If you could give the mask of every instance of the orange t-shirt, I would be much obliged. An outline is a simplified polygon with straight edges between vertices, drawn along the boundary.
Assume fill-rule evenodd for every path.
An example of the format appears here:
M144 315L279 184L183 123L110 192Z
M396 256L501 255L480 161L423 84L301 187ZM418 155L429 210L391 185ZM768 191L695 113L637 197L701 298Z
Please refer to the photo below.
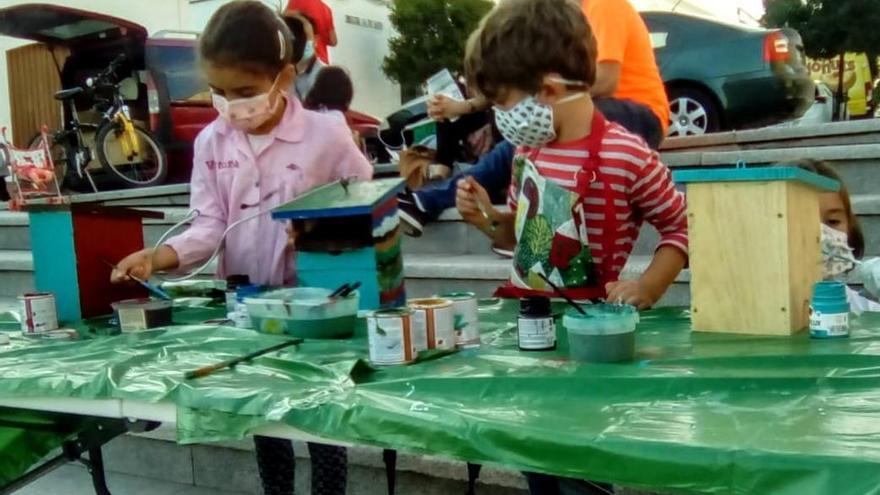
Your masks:
M597 62L620 62L621 70L619 84L613 97L619 99L628 99L645 105L653 111L660 121L665 135L669 124L669 105L665 88L656 61L648 29L641 17L628 0L583 0L582 7L591 27L597 42L598 53Z

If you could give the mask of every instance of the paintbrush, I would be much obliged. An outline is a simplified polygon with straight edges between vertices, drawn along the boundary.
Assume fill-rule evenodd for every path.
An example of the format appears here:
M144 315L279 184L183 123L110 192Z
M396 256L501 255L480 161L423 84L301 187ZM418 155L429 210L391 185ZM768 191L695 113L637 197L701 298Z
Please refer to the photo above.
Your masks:
M145 280L130 274L127 274L127 276L138 283L150 292L161 299L166 300L172 300L171 296L159 287ZM118 267L114 264L104 259L99 260L114 270L118 270Z
M538 273L539 277L540 277L561 297L571 306L577 310L582 316L587 316L587 314L580 305L573 300L569 297L557 286L547 277L543 273Z
M215 364L203 367L193 371L186 372L184 376L186 380L188 380L205 377L227 368L232 368L243 362L252 360L256 358L291 346L300 344L304 341L299 338L295 338L265 349L260 350L246 355L228 360Z

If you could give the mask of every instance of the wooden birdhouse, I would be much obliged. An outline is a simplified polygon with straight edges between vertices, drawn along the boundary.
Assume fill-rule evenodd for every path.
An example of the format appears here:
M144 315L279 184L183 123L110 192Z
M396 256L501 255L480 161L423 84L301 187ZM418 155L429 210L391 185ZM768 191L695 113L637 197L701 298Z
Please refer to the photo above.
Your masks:
M112 313L111 302L147 296L146 290L138 286L117 286L110 283L111 268L104 262L116 263L129 254L144 248L142 218L164 218L162 213L133 210L128 208L100 206L93 203L79 203L69 197L59 204L29 204L23 207L29 213L29 227L33 257L35 289L39 292L52 292L55 296L59 320L68 322Z
M395 178L363 182L338 181L315 189L274 210L272 214L273 219L292 221L297 235L296 241L297 255L296 262L299 286L335 289L346 283L360 282L360 309L394 308L405 305L406 300L397 199L397 195L403 188L403 180Z
M821 262L819 197L821 193L838 191L839 182L793 167L772 167L679 171L674 174L675 182L686 183L690 254L692 322L694 331L772 335L791 335L808 327L811 290L821 278Z

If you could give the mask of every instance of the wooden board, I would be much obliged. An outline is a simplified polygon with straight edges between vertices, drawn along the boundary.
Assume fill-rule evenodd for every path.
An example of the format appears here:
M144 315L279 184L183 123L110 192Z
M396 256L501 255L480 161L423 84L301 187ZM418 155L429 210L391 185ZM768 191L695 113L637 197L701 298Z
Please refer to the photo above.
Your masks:
M693 326L695 331L779 335L788 335L806 328L804 309L799 302L803 294L803 286L812 286L814 274L818 272L819 226L817 193L804 186L783 182L749 183L697 183L688 185L688 205ZM804 263L813 266L812 270L803 270ZM798 284L798 290L789 290L793 283Z
M822 279L821 228L821 217L816 192L807 186L798 184L788 188L788 204L790 214L798 220L789 224L789 251L791 295L791 305L795 318L793 322L795 328L802 329L809 327L809 308L814 285Z
M62 126L62 104L54 99L54 93L62 89L59 75L52 54L44 44L32 44L7 51L7 72L11 113L11 122L0 125L10 125L14 138L14 144L19 147L26 147L31 139L37 134L44 123L52 132ZM68 54L66 49L57 46L54 50L59 66L63 66Z

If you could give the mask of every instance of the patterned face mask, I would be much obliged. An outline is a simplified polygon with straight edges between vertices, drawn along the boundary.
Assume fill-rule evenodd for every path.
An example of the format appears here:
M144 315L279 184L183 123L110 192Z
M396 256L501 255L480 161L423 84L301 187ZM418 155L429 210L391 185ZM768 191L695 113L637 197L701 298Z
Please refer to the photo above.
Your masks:
M557 136L554 123L553 107L539 102L535 96L528 96L508 110L501 109L496 106L494 110L497 127L504 138L516 146L524 146L537 148L555 140ZM568 102L585 96L586 92L580 92L568 96L558 101L556 105ZM585 86L584 83L562 79L553 80L566 85Z
M821 230L821 246L823 265L823 279L828 280L838 278L852 270L857 263L848 242L848 237L846 233L841 232L822 223Z

